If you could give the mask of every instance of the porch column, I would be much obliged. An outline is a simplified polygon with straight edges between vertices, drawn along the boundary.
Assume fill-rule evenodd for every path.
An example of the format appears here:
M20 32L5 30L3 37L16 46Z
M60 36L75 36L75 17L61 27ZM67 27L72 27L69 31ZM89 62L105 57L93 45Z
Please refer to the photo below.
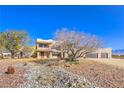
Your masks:
M63 52L61 50L61 58L63 58Z
M108 54L108 58L112 59L110 58L112 58L112 53L110 51Z
M98 54L98 58L101 58L101 51L99 51Z
M41 58L40 53L41 52L37 52L37 58Z
M52 58L52 52L50 52L49 57L50 58Z
M61 48L61 58L63 58L63 50Z

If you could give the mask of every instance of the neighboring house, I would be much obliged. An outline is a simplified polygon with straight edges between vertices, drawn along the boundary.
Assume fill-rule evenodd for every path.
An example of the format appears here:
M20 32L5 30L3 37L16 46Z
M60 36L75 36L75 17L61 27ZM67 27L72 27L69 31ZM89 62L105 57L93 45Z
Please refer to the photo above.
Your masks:
M7 58L11 56L11 54L7 49L3 48L2 51L2 55L0 52L0 59L3 55L4 58Z
M20 52L19 52L14 55L16 59L17 58L28 58L32 56L35 51L35 46L26 46L19 49ZM2 55L0 53L0 57L4 56L2 57L7 58L11 57L11 54L8 50L4 49Z
M61 55L57 55L56 51L57 52L60 52L54 49L52 49L52 45L55 44L55 41L51 40L52 39L48 40L38 39L36 41L36 46L37 58L57 58L61 56L67 57L67 55L66 54L62 54L61 52ZM93 52L86 55L87 58L111 58L112 56L112 49L110 48L101 48Z
M11 56L11 53L7 52L3 52L2 55L3 53L3 57L6 57L4 58L9 57ZM0 53L0 58L2 56Z

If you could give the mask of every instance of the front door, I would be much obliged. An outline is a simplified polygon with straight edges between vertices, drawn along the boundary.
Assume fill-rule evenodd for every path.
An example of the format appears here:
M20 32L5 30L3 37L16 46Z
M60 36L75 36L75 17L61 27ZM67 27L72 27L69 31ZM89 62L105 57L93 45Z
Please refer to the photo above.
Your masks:
M40 54L41 58L44 58L44 52L41 52Z

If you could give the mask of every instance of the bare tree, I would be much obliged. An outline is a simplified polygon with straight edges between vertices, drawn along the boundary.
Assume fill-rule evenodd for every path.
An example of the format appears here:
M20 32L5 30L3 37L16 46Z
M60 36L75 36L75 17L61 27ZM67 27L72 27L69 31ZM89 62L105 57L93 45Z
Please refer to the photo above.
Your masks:
M71 61L73 61L77 59L77 58L84 57L86 54L91 52L95 50L100 47L101 43L100 42L95 36L89 35L86 34L78 31L73 30L69 31L68 29L64 28L62 29L60 29L56 31L54 39L57 41L55 45L54 44L54 48L55 48L59 51L61 51L61 53L66 53L68 55L68 59Z

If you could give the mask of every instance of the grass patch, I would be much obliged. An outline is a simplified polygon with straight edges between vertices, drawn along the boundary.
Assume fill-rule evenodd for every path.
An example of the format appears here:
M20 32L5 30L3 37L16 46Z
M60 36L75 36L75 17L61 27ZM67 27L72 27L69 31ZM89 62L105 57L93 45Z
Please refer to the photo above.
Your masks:
M52 61L56 59L43 59L31 58L23 58L19 59L2 59L2 61L9 62L43 62Z
M124 55L119 55L121 56L117 55L112 55L112 58L124 59Z
M79 64L79 61L68 61L66 62L72 65L73 64Z

